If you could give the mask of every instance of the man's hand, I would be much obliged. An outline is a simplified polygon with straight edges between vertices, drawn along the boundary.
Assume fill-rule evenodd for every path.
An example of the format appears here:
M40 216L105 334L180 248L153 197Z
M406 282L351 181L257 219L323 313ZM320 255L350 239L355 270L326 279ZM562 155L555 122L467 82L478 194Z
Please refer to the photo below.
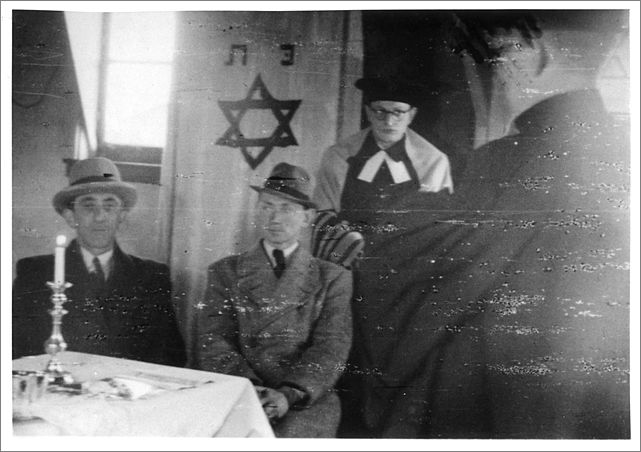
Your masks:
M284 394L274 389L260 386L256 386L257 393L261 404L269 420L273 422L285 416L289 409L289 404L287 399Z

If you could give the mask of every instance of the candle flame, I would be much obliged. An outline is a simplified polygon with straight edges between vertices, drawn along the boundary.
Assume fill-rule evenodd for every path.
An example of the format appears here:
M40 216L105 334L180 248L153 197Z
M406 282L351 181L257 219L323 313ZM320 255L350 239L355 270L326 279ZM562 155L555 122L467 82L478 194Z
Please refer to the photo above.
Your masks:
M66 242L66 236L64 235L58 235L56 239L56 245L59 246L64 246Z

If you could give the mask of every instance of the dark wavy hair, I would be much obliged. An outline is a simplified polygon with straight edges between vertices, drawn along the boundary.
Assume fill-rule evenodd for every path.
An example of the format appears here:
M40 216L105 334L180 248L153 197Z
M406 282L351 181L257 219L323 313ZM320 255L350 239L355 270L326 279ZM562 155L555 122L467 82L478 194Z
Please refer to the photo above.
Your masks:
M499 56L499 49L492 48L488 42L488 38L496 35L502 31L508 31L515 30L519 32L527 44L532 46L534 38L540 38L542 34L538 21L533 13L526 11L517 11L508 10L504 11L463 11L454 13L453 46L453 52L467 52L477 63L490 62Z
M589 60L597 60L603 57L603 50L611 45L617 33L629 31L628 13L624 10L468 10L453 12L451 37L452 51L459 53L466 52L478 63L488 62L492 63L499 55L500 50L489 46L489 39L505 31L516 31L521 35L525 43L532 46L535 39L540 38L547 30L583 31L597 34L599 39L583 39L568 45L581 45L580 57Z

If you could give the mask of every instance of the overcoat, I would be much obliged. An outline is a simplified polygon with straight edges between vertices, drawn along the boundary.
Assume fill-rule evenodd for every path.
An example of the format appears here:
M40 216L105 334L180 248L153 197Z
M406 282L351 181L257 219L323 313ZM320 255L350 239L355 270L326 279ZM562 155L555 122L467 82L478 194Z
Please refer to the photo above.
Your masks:
M316 258L300 246L289 258L286 270L280 279L276 277L262 245L258 244L246 253L225 258L211 265L208 270L208 284L206 295L197 312L198 344L198 365L205 370L237 375L251 379L256 384L276 388L286 385L303 391L307 396L304 402L293 407L275 428L277 436L323 437L335 435L340 413L340 406L333 387L341 373L350 349L352 333L350 302L352 291L352 278L350 272L340 266Z
M629 178L630 146L625 125L609 116L597 91L586 90L550 97L522 113L514 122L519 133L491 142L474 152L452 198L426 193L407 197L401 206L379 213L375 231L366 235L366 253L358 268L354 304L354 360L360 403L354 404L361 415L368 436L424 438L605 439L630 438L630 363Z

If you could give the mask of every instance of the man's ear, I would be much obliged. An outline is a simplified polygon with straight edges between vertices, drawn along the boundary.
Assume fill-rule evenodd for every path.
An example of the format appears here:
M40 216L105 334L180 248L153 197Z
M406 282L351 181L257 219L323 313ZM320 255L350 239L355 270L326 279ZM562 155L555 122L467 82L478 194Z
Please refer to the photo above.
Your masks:
M65 220L69 227L73 228L71 229L76 229L78 225L75 219L74 213L71 209L67 208L65 208L62 213L62 216Z
M118 214L118 223L119 225L124 222L127 218L128 212L130 212L126 209L122 209Z
M414 118L416 115L418 111L419 110L415 107L412 107L410 110L409 114L410 116L409 122L410 124L413 122Z
M368 104L364 104L363 107L367 119L370 124L373 123L373 120L371 116L372 115L371 110L371 106L370 108Z
M550 57L548 52L543 43L536 41L536 45L537 45L539 49L538 56L538 63L536 73L537 76L541 75L546 68L549 63Z
M309 208L304 211L305 215L305 221L307 226L311 226L316 217L316 210L312 208Z

